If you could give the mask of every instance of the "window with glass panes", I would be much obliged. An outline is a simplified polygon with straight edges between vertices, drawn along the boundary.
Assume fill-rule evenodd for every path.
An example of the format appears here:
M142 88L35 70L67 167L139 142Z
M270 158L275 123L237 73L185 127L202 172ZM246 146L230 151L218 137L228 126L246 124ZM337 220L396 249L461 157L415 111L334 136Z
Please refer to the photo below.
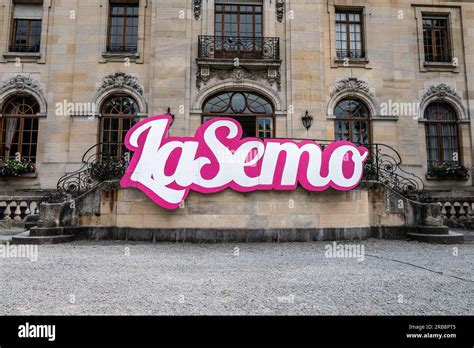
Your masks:
M250 5L228 4L215 4L215 36L230 36L249 37L253 38L262 36L262 5Z
M350 141L356 144L368 144L370 140L370 117L369 112L365 104L358 100L354 99L344 99L338 103L334 111L334 114L336 118L335 123L335 139L338 140Z
M258 94L250 92L224 92L210 98L203 104L203 123L214 118L223 116L235 119L241 125L243 133L243 137L249 137L270 138L274 137L274 110L272 104L264 97Z
M261 53L263 49L263 40L262 5L248 4L221 4L217 3L215 6L215 58L231 58L237 55L243 58L257 58Z
M36 114L40 112L39 105L35 99L29 96L17 96L7 101L1 110L0 125L0 158L10 160L20 157L35 163L36 159L39 120Z
M460 157L459 146L458 127L456 113L454 109L449 104L438 102L429 105L425 111L425 117L426 121L425 125L426 141L428 164L430 166L441 163L459 164Z
M364 45L362 11L337 10L335 15L336 17L336 52L338 58L365 58Z
M125 137L127 133L139 120L137 115L139 111L138 105L132 98L125 96L115 96L108 99L104 104L101 110L101 133L102 153L105 156L120 156L126 152L124 144Z
M139 13L139 8L138 3L118 3L110 2L110 11L108 40L107 51L110 52L137 52L138 33Z
M444 62L448 63L451 62L451 56L449 34L449 24L448 17L444 16L433 16L423 15L423 31L424 45L425 61L430 62Z
M36 2L32 3L26 1L19 3L14 2L12 13L12 28L9 49L10 52L18 52L35 53L40 51L40 47L42 27L43 5Z

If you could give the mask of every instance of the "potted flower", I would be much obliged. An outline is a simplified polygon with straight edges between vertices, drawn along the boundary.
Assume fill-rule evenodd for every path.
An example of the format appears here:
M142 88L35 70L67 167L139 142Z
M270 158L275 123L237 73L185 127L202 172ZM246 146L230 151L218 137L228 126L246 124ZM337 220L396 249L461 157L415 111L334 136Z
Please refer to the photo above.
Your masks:
M127 163L124 159L112 157L108 159L103 159L99 161L92 164L90 168L90 176L94 179L100 181L105 181L110 180L119 179L123 176L125 172L127 167Z
M443 163L439 162L435 164L430 166L428 170L428 177L435 178L445 180L461 180L469 178L469 169L459 164L453 163Z
M36 169L35 164L28 160L24 159L16 159L10 160L0 159L0 177L19 177L23 175L28 174L35 173Z

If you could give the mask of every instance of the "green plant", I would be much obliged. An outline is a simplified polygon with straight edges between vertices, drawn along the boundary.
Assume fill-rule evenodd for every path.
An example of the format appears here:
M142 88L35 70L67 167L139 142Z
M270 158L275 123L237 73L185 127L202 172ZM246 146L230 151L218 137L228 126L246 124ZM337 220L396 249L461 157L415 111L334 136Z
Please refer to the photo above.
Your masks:
M8 160L0 159L0 177L17 177L26 174L33 173L36 171L35 164L30 161L25 159L17 160Z
M127 163L125 160L116 158L111 158L107 159L103 159L99 161L92 164L90 168L90 176L94 179L100 181L105 181L109 180L120 179L124 174L127 168Z
M469 169L463 166L458 164L448 163L443 163L439 162L429 167L428 172L428 176L444 179L465 179L469 177Z

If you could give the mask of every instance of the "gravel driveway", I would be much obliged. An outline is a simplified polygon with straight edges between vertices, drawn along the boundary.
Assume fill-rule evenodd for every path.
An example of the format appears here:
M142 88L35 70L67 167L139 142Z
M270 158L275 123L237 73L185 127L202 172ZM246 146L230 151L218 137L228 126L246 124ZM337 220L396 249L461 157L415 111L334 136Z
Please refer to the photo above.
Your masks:
M366 258L361 262L354 258L325 258L325 248L329 243L248 244L149 244L118 242L76 242L71 244L39 246L36 263L24 258L0 258L0 315L100 315L104 314L169 315L256 315L417 315L474 315L474 243L455 246L435 245L403 241L368 240L363 242Z

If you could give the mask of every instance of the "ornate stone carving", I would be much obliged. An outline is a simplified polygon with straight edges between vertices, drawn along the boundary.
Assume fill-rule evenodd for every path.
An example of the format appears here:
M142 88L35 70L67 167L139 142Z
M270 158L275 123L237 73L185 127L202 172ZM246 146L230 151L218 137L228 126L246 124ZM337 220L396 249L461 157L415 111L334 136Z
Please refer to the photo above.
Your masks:
M138 94L143 95L143 88L140 84L137 78L134 76L123 73L114 73L104 77L97 90L97 95L108 89L115 88L121 88L128 87L132 89L138 93Z
M275 3L276 9L276 15L278 22L282 22L284 17L285 7L285 0L276 0L276 5Z
M271 87L276 86L279 92L281 89L281 75L278 68L270 68L263 70L254 70L250 71L240 66L232 69L215 69L208 67L199 67L196 78L196 85L199 90L202 84L206 85L211 78L219 80L229 80L240 83L246 80L257 81L261 81L263 80L268 82Z
M2 92L8 89L15 89L19 91L21 91L27 89L27 88L35 90L41 93L41 89L39 83L29 77L20 75L11 78L0 85L0 91Z
M200 16L201 18L202 8L202 0L193 0L193 6L194 16L195 20L199 20Z
M333 89L330 96L333 97L338 94L342 93L353 92L351 93L358 92L362 92L374 97L372 93L368 84L364 81L360 80L356 78L347 78L337 82L337 83Z
M432 97L436 97L439 99L444 99L448 97L451 97L456 99L461 100L461 98L457 93L454 88L443 83L442 83L435 86L430 86L426 91L423 96L422 100L424 101Z

